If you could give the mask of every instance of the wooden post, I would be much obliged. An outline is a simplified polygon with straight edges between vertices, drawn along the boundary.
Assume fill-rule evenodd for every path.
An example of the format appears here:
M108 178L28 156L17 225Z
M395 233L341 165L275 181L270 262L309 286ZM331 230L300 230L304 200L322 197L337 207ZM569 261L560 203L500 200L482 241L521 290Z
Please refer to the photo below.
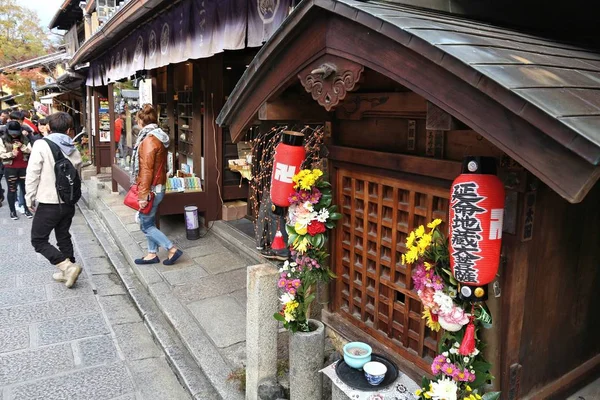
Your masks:
M116 154L115 141L115 129L114 124L115 120L114 99L114 83L110 83L108 86L109 117L110 121L110 160L111 170L112 172L112 167L115 163ZM118 192L118 186L117 182L114 178L114 174L115 173L111 172L112 177L112 192Z
M223 54L218 54L206 60L205 79L205 84L206 90L204 94L205 113L204 120L204 128L203 132L205 147L204 159L205 177L205 185L207 193L207 222L221 219L222 203L222 129L216 124L215 120L222 107L224 102L223 89Z

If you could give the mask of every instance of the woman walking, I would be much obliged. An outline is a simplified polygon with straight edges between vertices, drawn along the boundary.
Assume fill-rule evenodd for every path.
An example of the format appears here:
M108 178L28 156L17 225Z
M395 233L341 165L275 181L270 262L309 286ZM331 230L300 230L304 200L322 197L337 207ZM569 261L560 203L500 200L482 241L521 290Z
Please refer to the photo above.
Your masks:
M5 133L0 139L0 158L4 166L6 179L8 188L8 201L10 209L10 217L14 220L18 220L15 204L17 197L17 186L19 187L22 194L25 195L25 178L29 155L31 152L31 145L28 138L23 134L21 124L16 121L9 121ZM24 215L30 219L34 217L25 204L24 207Z
M154 192L155 196L151 211L147 214L139 213L141 231L146 235L148 243L148 254L143 258L134 260L136 264L152 264L160 262L157 253L160 246L168 251L168 258L163 261L163 265L172 265L180 258L183 252L175 247L172 243L155 225L155 215L165 193L167 153L169 145L169 136L157 126L157 111L149 104L145 104L137 114L137 123L142 128L137 138L132 155L132 182L138 183L138 203L141 210L147 206L150 192Z

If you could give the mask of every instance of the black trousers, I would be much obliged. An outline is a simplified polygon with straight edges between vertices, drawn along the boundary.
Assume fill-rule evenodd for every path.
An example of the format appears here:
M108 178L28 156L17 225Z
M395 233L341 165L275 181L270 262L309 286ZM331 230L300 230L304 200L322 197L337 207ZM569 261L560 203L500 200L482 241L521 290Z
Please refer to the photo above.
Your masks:
M42 204L38 205L32 224L31 237L31 242L36 252L39 253L49 260L51 264L56 265L68 259L72 262L75 262L73 246L70 232L69 232L75 212L75 206L63 204ZM49 238L52 231L54 232L57 243L58 249L49 243Z
M4 173L4 165L0 163L0 204L4 199L4 189L2 185L1 186L1 181L3 177Z
M8 189L8 194L7 198L9 206L11 212L16 212L15 205L17 198L17 186L19 186L24 197L25 193L25 186L26 168L13 168L5 167L5 173ZM26 205L23 206L27 209Z

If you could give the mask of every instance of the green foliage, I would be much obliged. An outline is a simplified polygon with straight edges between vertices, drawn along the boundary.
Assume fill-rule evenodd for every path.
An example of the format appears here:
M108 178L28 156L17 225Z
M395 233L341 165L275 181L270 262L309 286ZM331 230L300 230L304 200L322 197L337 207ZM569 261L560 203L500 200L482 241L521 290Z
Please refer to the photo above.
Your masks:
M0 66L7 65L37 57L47 54L51 47L51 42L47 33L43 28L36 12L26 7L19 4L14 0L0 0Z

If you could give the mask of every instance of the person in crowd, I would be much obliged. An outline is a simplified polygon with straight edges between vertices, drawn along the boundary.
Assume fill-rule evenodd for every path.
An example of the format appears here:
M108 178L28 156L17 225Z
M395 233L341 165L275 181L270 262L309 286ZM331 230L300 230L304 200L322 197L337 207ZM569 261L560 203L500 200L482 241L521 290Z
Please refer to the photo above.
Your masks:
M16 121L8 121L6 132L0 139L0 158L4 166L5 173L8 189L8 200L10 211L10 217L14 220L19 219L16 212L17 198L17 187L19 187L22 194L25 194L25 178L29 155L32 149L28 138L24 135L20 123ZM28 219L34 217L25 205L24 205L24 213Z
M13 111L9 113L7 121L16 121L20 123L23 135L29 140L31 145L34 143L30 141L33 135L33 130L28 126L22 124L23 116L20 111ZM20 186L17 186L17 203L15 204L16 210L20 212L20 214L25 214L25 200L23 190L21 190ZM0 136L6 135L6 125L0 127Z
M39 131L38 128L30 118L31 116L30 112L26 110L22 110L24 111L21 111L21 118L20 122L22 126L23 125L27 126L31 129L33 133L38 133L39 135Z
M42 137L46 137L49 133L49 129L47 120L46 118L42 118L38 120L38 128Z
M183 252L174 246L172 242L156 227L155 220L156 212L165 194L167 151L170 141L168 136L157 124L158 118L156 110L149 104L145 104L137 114L137 123L141 128L134 147L131 162L132 166L131 181L138 184L138 203L141 210L147 206L150 192L154 192L154 201L150 212L146 214L139 213L140 227L146 236L148 243L148 253L145 257L135 260L135 264L152 264L160 262L157 253L160 246L168 251L168 258L163 261L163 265L172 265L182 256Z
M79 169L81 162L81 157L71 138L65 134L73 125L73 120L69 114L62 112L58 112L49 116L47 120L50 131L45 140L41 140L33 147L27 172L26 183L26 198L27 206L35 212L31 233L31 242L36 252L43 256L60 270L52 275L57 282L64 282L68 288L73 286L82 270L75 260L72 239L69 231L75 212L75 206L61 203L55 186L56 180L54 168L55 162L50 145L45 141L49 140L59 146L64 156L68 158L75 167ZM53 230L58 248L49 243L49 237Z
M8 121L10 112L9 110L2 110L0 114L0 126L4 126Z
M125 112L120 112L115 122L114 128L115 132L115 145L116 151L118 151L121 156L123 155L121 143L122 134L124 130L124 126L126 118L126 116Z

